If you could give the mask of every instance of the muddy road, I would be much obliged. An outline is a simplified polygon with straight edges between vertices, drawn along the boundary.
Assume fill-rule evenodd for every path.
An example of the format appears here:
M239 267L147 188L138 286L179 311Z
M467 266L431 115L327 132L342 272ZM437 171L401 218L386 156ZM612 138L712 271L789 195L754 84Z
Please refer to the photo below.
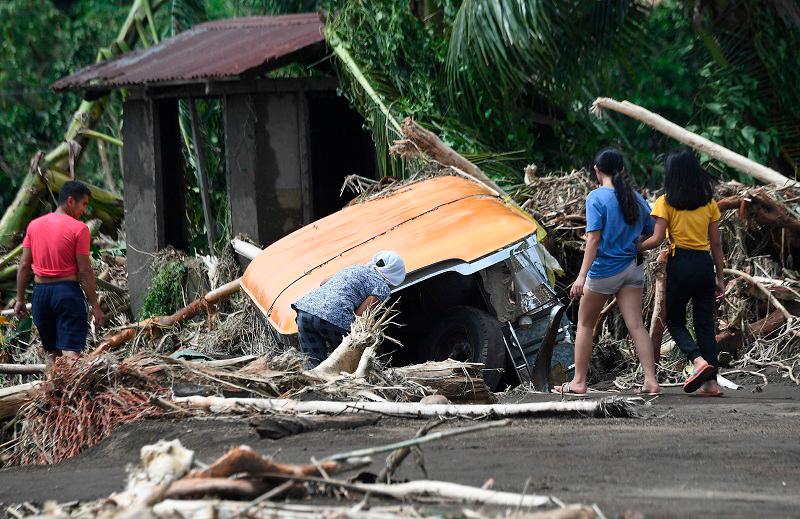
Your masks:
M669 388L637 419L560 418L516 419L511 426L447 439L422 446L429 478L480 486L491 477L497 490L521 491L526 484L528 493L553 495L566 502L596 503L609 518L636 511L647 517L800 517L800 387L783 383L771 383L758 393L752 385L717 399L687 397L677 388ZM78 457L55 466L20 467L0 470L0 503L88 500L103 497L124 487L126 465L137 461L140 446L162 439L178 438L207 463L235 444L245 444L284 461L303 462L338 452L411 438L423 422L384 417L377 425L346 431L313 432L276 440L260 439L244 417L232 419L197 419L178 421L149 421L120 427L113 436ZM424 475L409 457L397 475L401 478L422 479ZM546 395L506 396L509 401L536 401L558 397ZM379 454L371 471L378 472L385 456ZM447 428L468 425L467 420L456 420Z

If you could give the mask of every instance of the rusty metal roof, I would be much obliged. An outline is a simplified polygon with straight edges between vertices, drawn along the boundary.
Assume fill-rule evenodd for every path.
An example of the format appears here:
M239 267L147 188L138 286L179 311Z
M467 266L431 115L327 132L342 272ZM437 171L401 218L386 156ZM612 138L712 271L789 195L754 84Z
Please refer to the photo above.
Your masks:
M89 66L54 83L51 88L58 91L75 89L94 90L106 90L123 86L192 83L201 80L228 78L265 72L288 63L309 47L320 45L324 40L322 23L316 12L281 16L234 18L203 23L151 47L131 51L108 61Z

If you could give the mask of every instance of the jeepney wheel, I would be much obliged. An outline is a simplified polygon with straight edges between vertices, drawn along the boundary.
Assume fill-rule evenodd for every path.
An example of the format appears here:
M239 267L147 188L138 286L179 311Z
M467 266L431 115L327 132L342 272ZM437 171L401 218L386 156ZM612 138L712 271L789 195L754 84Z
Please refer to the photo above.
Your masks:
M503 379L503 373L505 366L505 348L503 342L502 330L497 320L485 311L471 306L458 306L447 309L436 324L425 342L429 359L438 361L450 358L465 362L479 362L485 365L483 376L488 387L494 391L498 390Z

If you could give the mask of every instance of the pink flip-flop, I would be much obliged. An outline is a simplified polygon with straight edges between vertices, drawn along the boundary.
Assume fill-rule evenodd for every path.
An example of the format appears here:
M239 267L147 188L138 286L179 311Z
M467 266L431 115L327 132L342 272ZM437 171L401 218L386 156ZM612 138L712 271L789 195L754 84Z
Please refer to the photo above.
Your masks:
M705 382L713 377L715 373L715 368L709 364L705 364L704 366L693 372L683 385L683 391L687 393L692 393L698 390Z

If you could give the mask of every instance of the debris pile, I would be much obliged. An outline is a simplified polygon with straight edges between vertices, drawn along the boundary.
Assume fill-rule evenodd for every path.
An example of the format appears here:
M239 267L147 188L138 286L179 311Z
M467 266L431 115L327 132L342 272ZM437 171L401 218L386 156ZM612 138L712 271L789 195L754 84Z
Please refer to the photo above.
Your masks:
M267 517L290 518L341 516L367 518L439 517L444 512L451 517L506 517L510 511L545 509L545 511L524 516L557 519L588 519L602 516L596 507L566 505L555 497L493 490L489 482L481 488L441 481L425 480L391 483L391 476L412 448L442 438L508 425L508 419L429 434L441 421L427 424L414 439L373 448L336 454L307 464L280 463L243 445L235 447L209 465L200 463L192 450L186 448L177 440L160 442L141 448L141 464L130 473L126 489L100 500L78 504L59 505L47 502L42 513L31 517L58 519L70 517L95 518L106 517L204 518ZM389 452L384 470L379 475L356 471L372 465L372 455Z
M800 191L797 187L775 188L749 188L733 181L718 185L716 197L722 214L720 225L725 256L726 295L719 307L719 332L717 339L722 351L721 359L725 365L746 373L770 366L780 370L794 382L799 383L800 346L797 339L798 326L794 316L800 315L800 275L796 269L800 252ZM538 177L526 174L526 184L517 188L514 196L548 231L547 246L564 268L565 275L558 283L564 294L579 270L585 238L584 203L587 195L595 186L586 170L577 170L567 174ZM663 281L663 246L661 251L651 251L647 257L645 307L645 323L649 325L654 342L661 345L660 377L664 383L676 383L682 379L685 361L663 326L663 292L656 289ZM611 303L603 312L595 328L596 343L600 345L594 378L598 382L619 369L620 354L627 362L627 369L620 371L614 385L621 389L631 388L641 377L635 355L620 317ZM659 192L645 193L652 206Z

